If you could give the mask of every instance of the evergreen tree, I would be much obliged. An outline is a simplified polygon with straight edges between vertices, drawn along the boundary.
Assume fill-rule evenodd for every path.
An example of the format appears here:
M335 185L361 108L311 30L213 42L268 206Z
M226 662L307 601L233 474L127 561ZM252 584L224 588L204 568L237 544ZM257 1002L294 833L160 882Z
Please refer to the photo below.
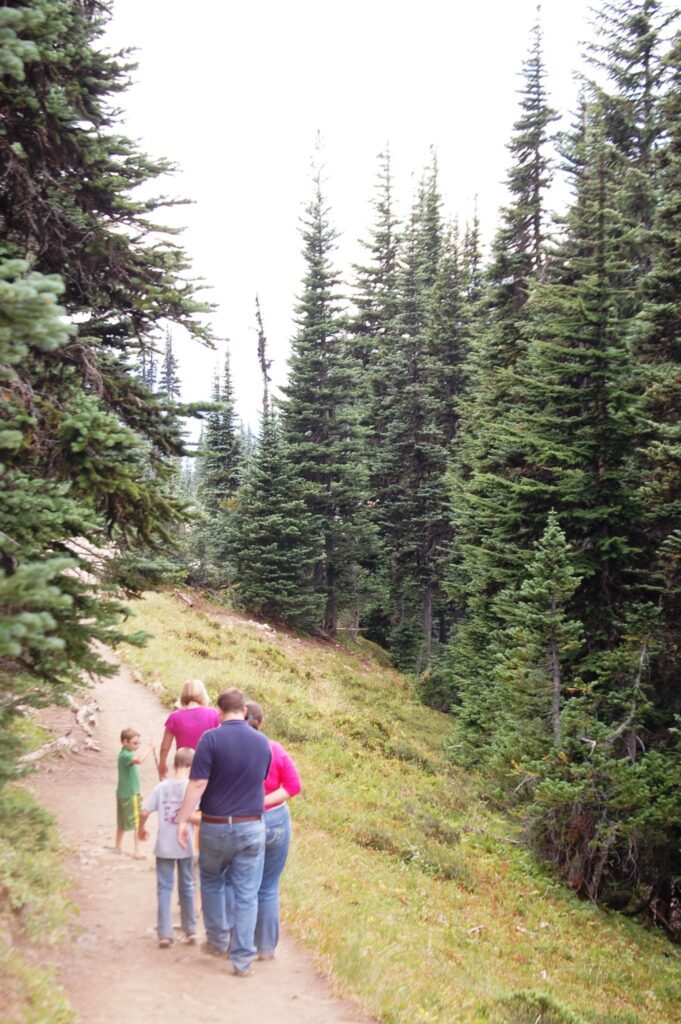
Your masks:
M143 348L140 353L137 368L138 376L147 389L151 392L155 392L158 384L158 367L155 348L151 346L148 348Z
M243 606L255 614L309 630L317 628L324 609L324 595L313 587L314 572L324 548L322 535L308 509L304 486L287 456L283 435L274 415L270 414L262 423L261 432L243 484L235 498L228 536L236 595Z
M448 533L447 493L444 483L447 456L444 412L448 396L440 391L448 368L437 361L445 349L437 351L434 297L440 277L443 241L436 159L422 182L403 241L398 279L399 306L389 347L384 347L374 372L382 387L380 428L382 444L374 450L372 469L376 519L389 561L392 627L389 644L399 665L424 669L430 660L434 613L439 601L440 561Z
M594 16L596 39L588 49L591 64L596 68L599 81L595 88L603 114L606 137L619 157L620 188L618 198L619 210L629 227L627 255L630 262L628 286L620 298L625 302L624 313L629 316L640 308L640 280L651 268L653 259L651 230L653 226L657 193L656 172L657 165L656 154L663 126L659 108L661 90L665 75L663 52L667 27L678 15L659 0L612 0L596 10Z
M86 474L105 464L115 477L118 488L125 473L130 486L143 464L144 451L133 434L119 426L113 417L97 413L98 440L111 446L103 462L101 448L93 446L92 456L81 462L81 474L71 482L61 477L39 476L40 461L34 450L37 419L26 406L22 380L39 380L42 360L55 357L72 342L74 331L64 320L65 310L56 303L64 289L60 279L29 271L26 261L1 260L0 269L0 377L4 398L0 411L0 684L0 735L6 755L0 772L0 786L17 772L15 760L22 748L12 726L23 706L46 706L79 684L82 672L109 674L110 668L98 654L93 639L115 646L125 638L118 628L127 614L125 608L79 570L93 571L90 543L104 535L103 515L92 506ZM62 429L75 429L77 424L91 422L96 411L91 402L78 419L75 411L61 420Z
M646 580L650 595L659 605L663 640L651 671L656 685L656 729L660 737L668 735L675 715L681 708L676 681L678 653L681 648L681 576L679 569L681 498L681 258L679 251L681 232L681 128L681 36L677 36L668 59L670 82L662 107L665 143L660 151L658 179L660 193L653 233L654 267L643 282L643 306L631 333L643 388L643 412L647 429L637 449L637 469L641 482L641 496L648 569Z
M541 30L539 24L534 27L530 53L522 66L523 87L520 93L521 115L515 123L512 137L508 147L513 161L506 181L511 202L501 211L502 222L494 241L491 263L486 272L490 327L486 340L487 370L515 364L521 340L519 326L532 282L540 277L546 261L547 241L547 222L546 199L552 176L548 151L551 140L549 130L557 115L548 102Z
M256 319L258 342L258 358L263 380L263 399L262 404L263 416L267 417L271 410L270 378L271 360L267 358L267 343L260 305L259 298L256 294Z
M622 640L601 663L601 680L574 687L562 715L564 741L558 757L538 759L525 765L531 799L526 811L529 835L540 855L553 861L575 891L637 913L644 910L678 937L674 916L681 872L679 849L679 823L681 815L678 774L681 763L681 749L676 739L648 747L639 741L650 718L651 662L659 643L655 611L649 607L632 605L623 621Z
M369 378L370 390L374 395L368 399L371 407L370 418L374 419L380 399L380 367L382 350L391 344L391 335L398 311L399 301L397 288L399 224L394 212L393 187L390 153L387 148L379 157L379 170L375 196L372 203L375 217L369 240L361 243L369 257L369 262L363 265L355 265L355 285L353 297L355 312L351 322L355 357ZM373 371L377 367L379 372L378 380L374 380Z
M508 147L514 159L507 180L510 202L501 212L502 220L494 242L491 262L479 282L477 225L468 233L464 246L471 304L467 359L462 371L466 388L457 405L459 421L451 480L454 536L446 590L459 615L448 659L450 699L460 700L463 692L477 693L475 713L469 706L471 737L479 728L487 732L495 710L485 702L491 696L495 648L493 639L500 624L493 610L496 593L516 581L507 561L520 540L507 523L508 510L489 482L514 470L506 464L510 454L500 442L500 423L510 408L512 372L525 346L523 331L527 315L526 303L533 284L544 274L547 261L546 195L551 181L549 129L556 116L548 102L541 32L538 24L533 31L530 52L522 67L521 111ZM549 506L538 510L544 522Z
M95 552L114 542L120 552L167 546L186 516L185 503L171 494L172 457L184 452L178 408L157 402L131 369L163 320L181 322L193 335L209 341L210 333L195 320L200 309L181 249L158 239L160 228L149 223L149 214L163 206L164 200L132 200L129 191L168 169L166 161L148 161L130 141L114 133L111 99L125 87L129 68L99 45L107 5L63 0L8 2L0 10L4 46L0 54L0 221L5 343L2 482L2 577L5 648L3 654L3 728L21 703L38 703L59 697L84 671L108 671L89 644L92 638L115 644L123 638L115 627L125 610L95 583L103 567ZM146 585L143 573L123 557L108 560L107 575L115 583L134 590ZM78 328L66 333L50 312L59 288L51 274L61 274L63 312ZM19 340L26 352L18 361L11 351ZM20 333L12 339L18 320L24 321Z
M549 754L553 748L560 749L562 738L561 714L563 707L566 675L582 641L582 628L579 622L570 618L567 609L581 581L572 568L574 558L555 513L551 511L544 531L527 566L526 576L519 588L502 592L496 602L497 612L505 624L501 651L495 673L500 689L500 714L496 723L492 764L504 784L528 770L527 760L534 762ZM568 675L573 691L575 679Z
M211 409L207 414L202 438L200 499L209 517L217 517L239 485L242 468L242 451L232 383L229 354L225 353L222 376L216 368L213 384Z
M529 348L514 380L514 406L504 424L508 431L504 439L514 455L515 471L505 489L515 535L537 535L536 516L554 500L569 540L579 551L577 566L584 579L580 592L581 617L589 626L592 643L598 634L606 645L617 633L618 609L627 598L640 541L639 512L631 470L630 445L639 424L630 353L625 344L626 324L619 314L619 298L626 277L625 230L614 200L618 191L617 156L604 138L600 107L593 108L584 142L583 172L576 184L576 200L568 216L568 237L564 252L557 253L553 281L535 286L526 333Z
M305 497L305 487L288 457L281 428L270 406L267 343L259 304L256 300L256 316L258 331L258 356L263 379L263 409L261 429L252 457L248 461L244 482L237 493L227 523L227 545L231 554L235 591L242 604L256 614L308 629L317 628L324 606L324 596L314 588L314 573L324 547L324 539L316 519L309 511Z
M173 352L172 337L170 331L166 330L165 336L163 357L158 378L158 389L172 400L179 400L181 396L181 382L179 376L179 364Z
M341 609L353 600L356 576L354 568L361 551L364 537L362 501L363 491L356 412L351 400L356 378L355 368L349 350L346 321L341 308L338 272L332 267L332 256L336 234L331 226L322 188L320 162L314 169L313 196L306 210L303 226L305 272L302 295L297 306L297 332L293 340L288 385L284 388L283 419L284 441L294 469L305 483L307 509L324 536L324 544L315 568L315 590L324 595L325 605L322 624L325 633L335 634Z
M397 323L400 302L398 282L399 260L399 222L394 210L393 185L390 154L387 149L379 155L379 170L372 204L374 220L368 240L361 243L368 256L367 263L354 266L355 278L353 299L355 308L351 321L352 346L359 370L356 400L362 428L363 454L369 496L367 516L378 537L380 533L381 501L384 485L382 460L376 455L381 451L391 416L386 400L391 387L388 368L392 353L398 344ZM360 621L366 637L388 647L392 616L389 583L390 569L386 567L386 552L377 540L373 558L367 561L365 579L372 594L362 609Z

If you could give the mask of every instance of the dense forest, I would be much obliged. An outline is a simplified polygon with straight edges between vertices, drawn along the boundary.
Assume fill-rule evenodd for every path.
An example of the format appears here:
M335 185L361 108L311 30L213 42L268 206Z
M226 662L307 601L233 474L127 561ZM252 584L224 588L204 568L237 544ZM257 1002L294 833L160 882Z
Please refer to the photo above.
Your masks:
M24 706L55 700L85 671L103 670L90 641L118 644L126 597L173 578L210 589L255 614L327 637L358 629L388 650L396 666L414 675L422 701L452 715L451 758L481 770L490 798L520 814L527 842L580 893L635 914L644 911L677 938L681 933L681 749L679 745L681 598L681 42L672 13L658 0L614 0L596 9L579 100L568 131L557 134L538 24L522 67L520 108L509 145L508 198L487 253L476 223L448 224L434 153L405 216L396 209L390 153L380 154L364 262L344 272L334 264L336 235L319 159L301 231L304 263L287 385L272 394L265 324L253 301L264 392L260 428L254 439L239 428L228 358L207 387L198 457L188 462L182 419L201 410L181 405L181 374L168 325L179 324L206 345L213 342L185 255L156 216L170 200L135 200L133 190L168 170L117 133L114 102L132 70L125 55L107 55L98 43L110 6L97 0L28 0L0 4L0 337L2 485L0 492L0 663L4 677L0 725L6 749L16 743L12 723ZM550 213L551 184L557 175L569 182L570 201L558 217Z

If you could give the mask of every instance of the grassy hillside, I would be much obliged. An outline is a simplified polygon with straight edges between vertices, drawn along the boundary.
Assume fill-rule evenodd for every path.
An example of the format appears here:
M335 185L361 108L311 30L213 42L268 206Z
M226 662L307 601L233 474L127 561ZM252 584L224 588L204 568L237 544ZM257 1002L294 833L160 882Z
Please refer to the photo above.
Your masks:
M0 794L0 993L0 1021L4 1024L20 1021L25 1024L74 1024L76 1017L58 986L49 967L49 947L62 942L68 921L69 905L67 897L70 883L63 866L64 852L51 817L24 788L9 785ZM29 721L24 728L35 733L26 737L27 744L38 746L42 737Z
M665 1024L679 1019L681 1000L681 952L662 935L582 901L560 885L521 848L511 823L488 810L476 792L476 780L452 769L444 754L450 728L447 717L417 705L407 682L368 644L347 645L299 638L232 615L198 598L191 609L170 595L153 595L136 605L131 627L154 634L147 647L124 654L146 684L161 683L169 706L186 678L203 678L212 694L234 684L265 706L267 733L287 746L300 770L305 790L291 803L296 835L283 883L283 914L290 931L311 948L340 991L355 994L384 1024L478 1022L497 1024Z

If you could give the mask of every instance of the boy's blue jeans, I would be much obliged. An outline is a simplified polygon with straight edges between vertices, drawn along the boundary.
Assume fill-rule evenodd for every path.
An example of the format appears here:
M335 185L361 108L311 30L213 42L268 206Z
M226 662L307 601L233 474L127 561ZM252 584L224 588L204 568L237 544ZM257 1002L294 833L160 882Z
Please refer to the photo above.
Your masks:
M266 836L265 858L262 880L258 894L258 911L255 935L255 944L259 954L266 956L273 955L279 940L279 883L286 861L290 843L291 832L289 808L284 804L265 812Z
M159 939L173 939L173 929L171 915L171 905L174 882L174 870L177 863L181 926L186 935L196 935L196 919L194 897L193 856L179 859L156 858L158 911L157 916L157 933Z
M257 916L258 894L262 877L265 849L265 823L261 820L225 824L201 822L199 838L199 863L204 924L208 943L220 952L229 952L229 958L238 972L246 970L255 956L254 934Z

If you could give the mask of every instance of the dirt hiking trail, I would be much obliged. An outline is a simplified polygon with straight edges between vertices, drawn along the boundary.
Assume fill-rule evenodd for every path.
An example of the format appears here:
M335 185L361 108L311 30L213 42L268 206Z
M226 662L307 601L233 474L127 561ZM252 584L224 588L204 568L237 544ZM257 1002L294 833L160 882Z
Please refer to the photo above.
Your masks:
M152 692L132 679L129 671L122 667L116 676L96 685L93 691L101 710L95 737L102 751L84 750L66 758L46 761L28 783L44 806L56 817L64 840L72 851L69 867L74 879L73 900L80 909L67 940L55 953L57 978L84 1024L109 1024L118 1019L134 1024L223 1024L228 1020L240 1024L371 1024L372 1019L351 1003L335 998L316 970L310 955L299 947L284 932L275 961L254 963L254 976L242 979L230 975L228 962L202 954L198 948L176 943L171 949L159 950L155 931L156 913L155 863L152 852L156 826L155 815L150 820L150 840L142 846L147 858L134 861L131 833L124 836L123 857L114 853L116 766L122 727L133 726L141 732L143 748L153 738L158 749L167 712ZM69 710L53 709L43 717L53 730L66 732L72 717ZM149 793L158 780L152 754L141 766L142 796ZM176 892L173 901L175 917L179 923Z

